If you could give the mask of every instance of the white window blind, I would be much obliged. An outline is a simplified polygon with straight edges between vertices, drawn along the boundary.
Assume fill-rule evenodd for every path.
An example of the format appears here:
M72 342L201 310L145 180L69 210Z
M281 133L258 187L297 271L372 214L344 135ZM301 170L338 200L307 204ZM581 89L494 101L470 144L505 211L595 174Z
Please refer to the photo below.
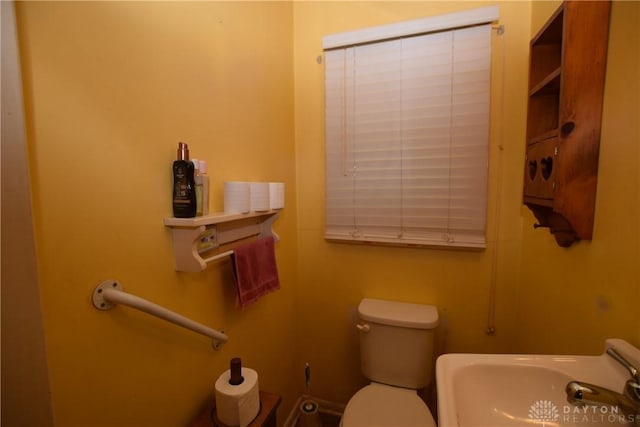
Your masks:
M326 197L326 238L339 240L481 248L485 246L485 235L489 130L491 25L482 25L465 28L329 49L325 51Z

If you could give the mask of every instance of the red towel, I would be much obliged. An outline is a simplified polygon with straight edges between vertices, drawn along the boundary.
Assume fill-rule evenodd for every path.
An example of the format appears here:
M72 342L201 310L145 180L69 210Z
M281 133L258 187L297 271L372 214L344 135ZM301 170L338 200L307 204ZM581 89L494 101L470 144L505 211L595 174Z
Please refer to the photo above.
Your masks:
M262 239L234 248L233 261L234 275L237 288L237 304L241 309L253 303L260 297L280 288L279 280L275 257L274 238L270 236Z

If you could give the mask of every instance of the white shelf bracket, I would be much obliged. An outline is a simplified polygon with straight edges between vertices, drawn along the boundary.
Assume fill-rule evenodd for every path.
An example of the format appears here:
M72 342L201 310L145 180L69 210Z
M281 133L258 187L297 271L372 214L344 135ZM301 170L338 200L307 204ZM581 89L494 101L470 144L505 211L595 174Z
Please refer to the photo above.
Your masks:
M263 212L253 212L246 214L234 214L214 213L203 217L187 218L165 218L165 225L172 228L173 250L176 270L184 272L199 272L204 270L209 262L221 259L230 254L226 252L219 254L211 254L212 250L224 245L255 236L261 239L272 235L277 242L280 238L273 230L273 224L279 215L279 211L272 210Z

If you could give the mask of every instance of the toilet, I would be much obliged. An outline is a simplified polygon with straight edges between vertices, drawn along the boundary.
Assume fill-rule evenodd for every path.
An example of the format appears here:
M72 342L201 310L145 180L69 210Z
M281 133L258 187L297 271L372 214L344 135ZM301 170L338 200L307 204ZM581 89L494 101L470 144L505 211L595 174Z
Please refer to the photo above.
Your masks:
M434 331L438 323L438 314L435 306L396 302L366 298L361 301L358 308L360 322L356 325L359 330L361 367L363 374L372 382L358 391L347 403L341 421L341 427L370 427L374 426L413 427L436 427L435 422L426 404L417 394L417 390L428 386L432 380L433 368L433 357Z

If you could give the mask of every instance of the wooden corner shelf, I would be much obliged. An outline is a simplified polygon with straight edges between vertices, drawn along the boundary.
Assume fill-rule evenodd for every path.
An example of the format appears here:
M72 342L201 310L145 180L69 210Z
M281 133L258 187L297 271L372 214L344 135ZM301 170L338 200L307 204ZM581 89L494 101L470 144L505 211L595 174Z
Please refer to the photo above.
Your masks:
M530 46L529 88L523 198L523 203L529 207L538 221L536 227L548 227L560 246L566 247L578 240L591 240L593 233L600 135L609 26L610 0L594 2L564 1L532 40Z

